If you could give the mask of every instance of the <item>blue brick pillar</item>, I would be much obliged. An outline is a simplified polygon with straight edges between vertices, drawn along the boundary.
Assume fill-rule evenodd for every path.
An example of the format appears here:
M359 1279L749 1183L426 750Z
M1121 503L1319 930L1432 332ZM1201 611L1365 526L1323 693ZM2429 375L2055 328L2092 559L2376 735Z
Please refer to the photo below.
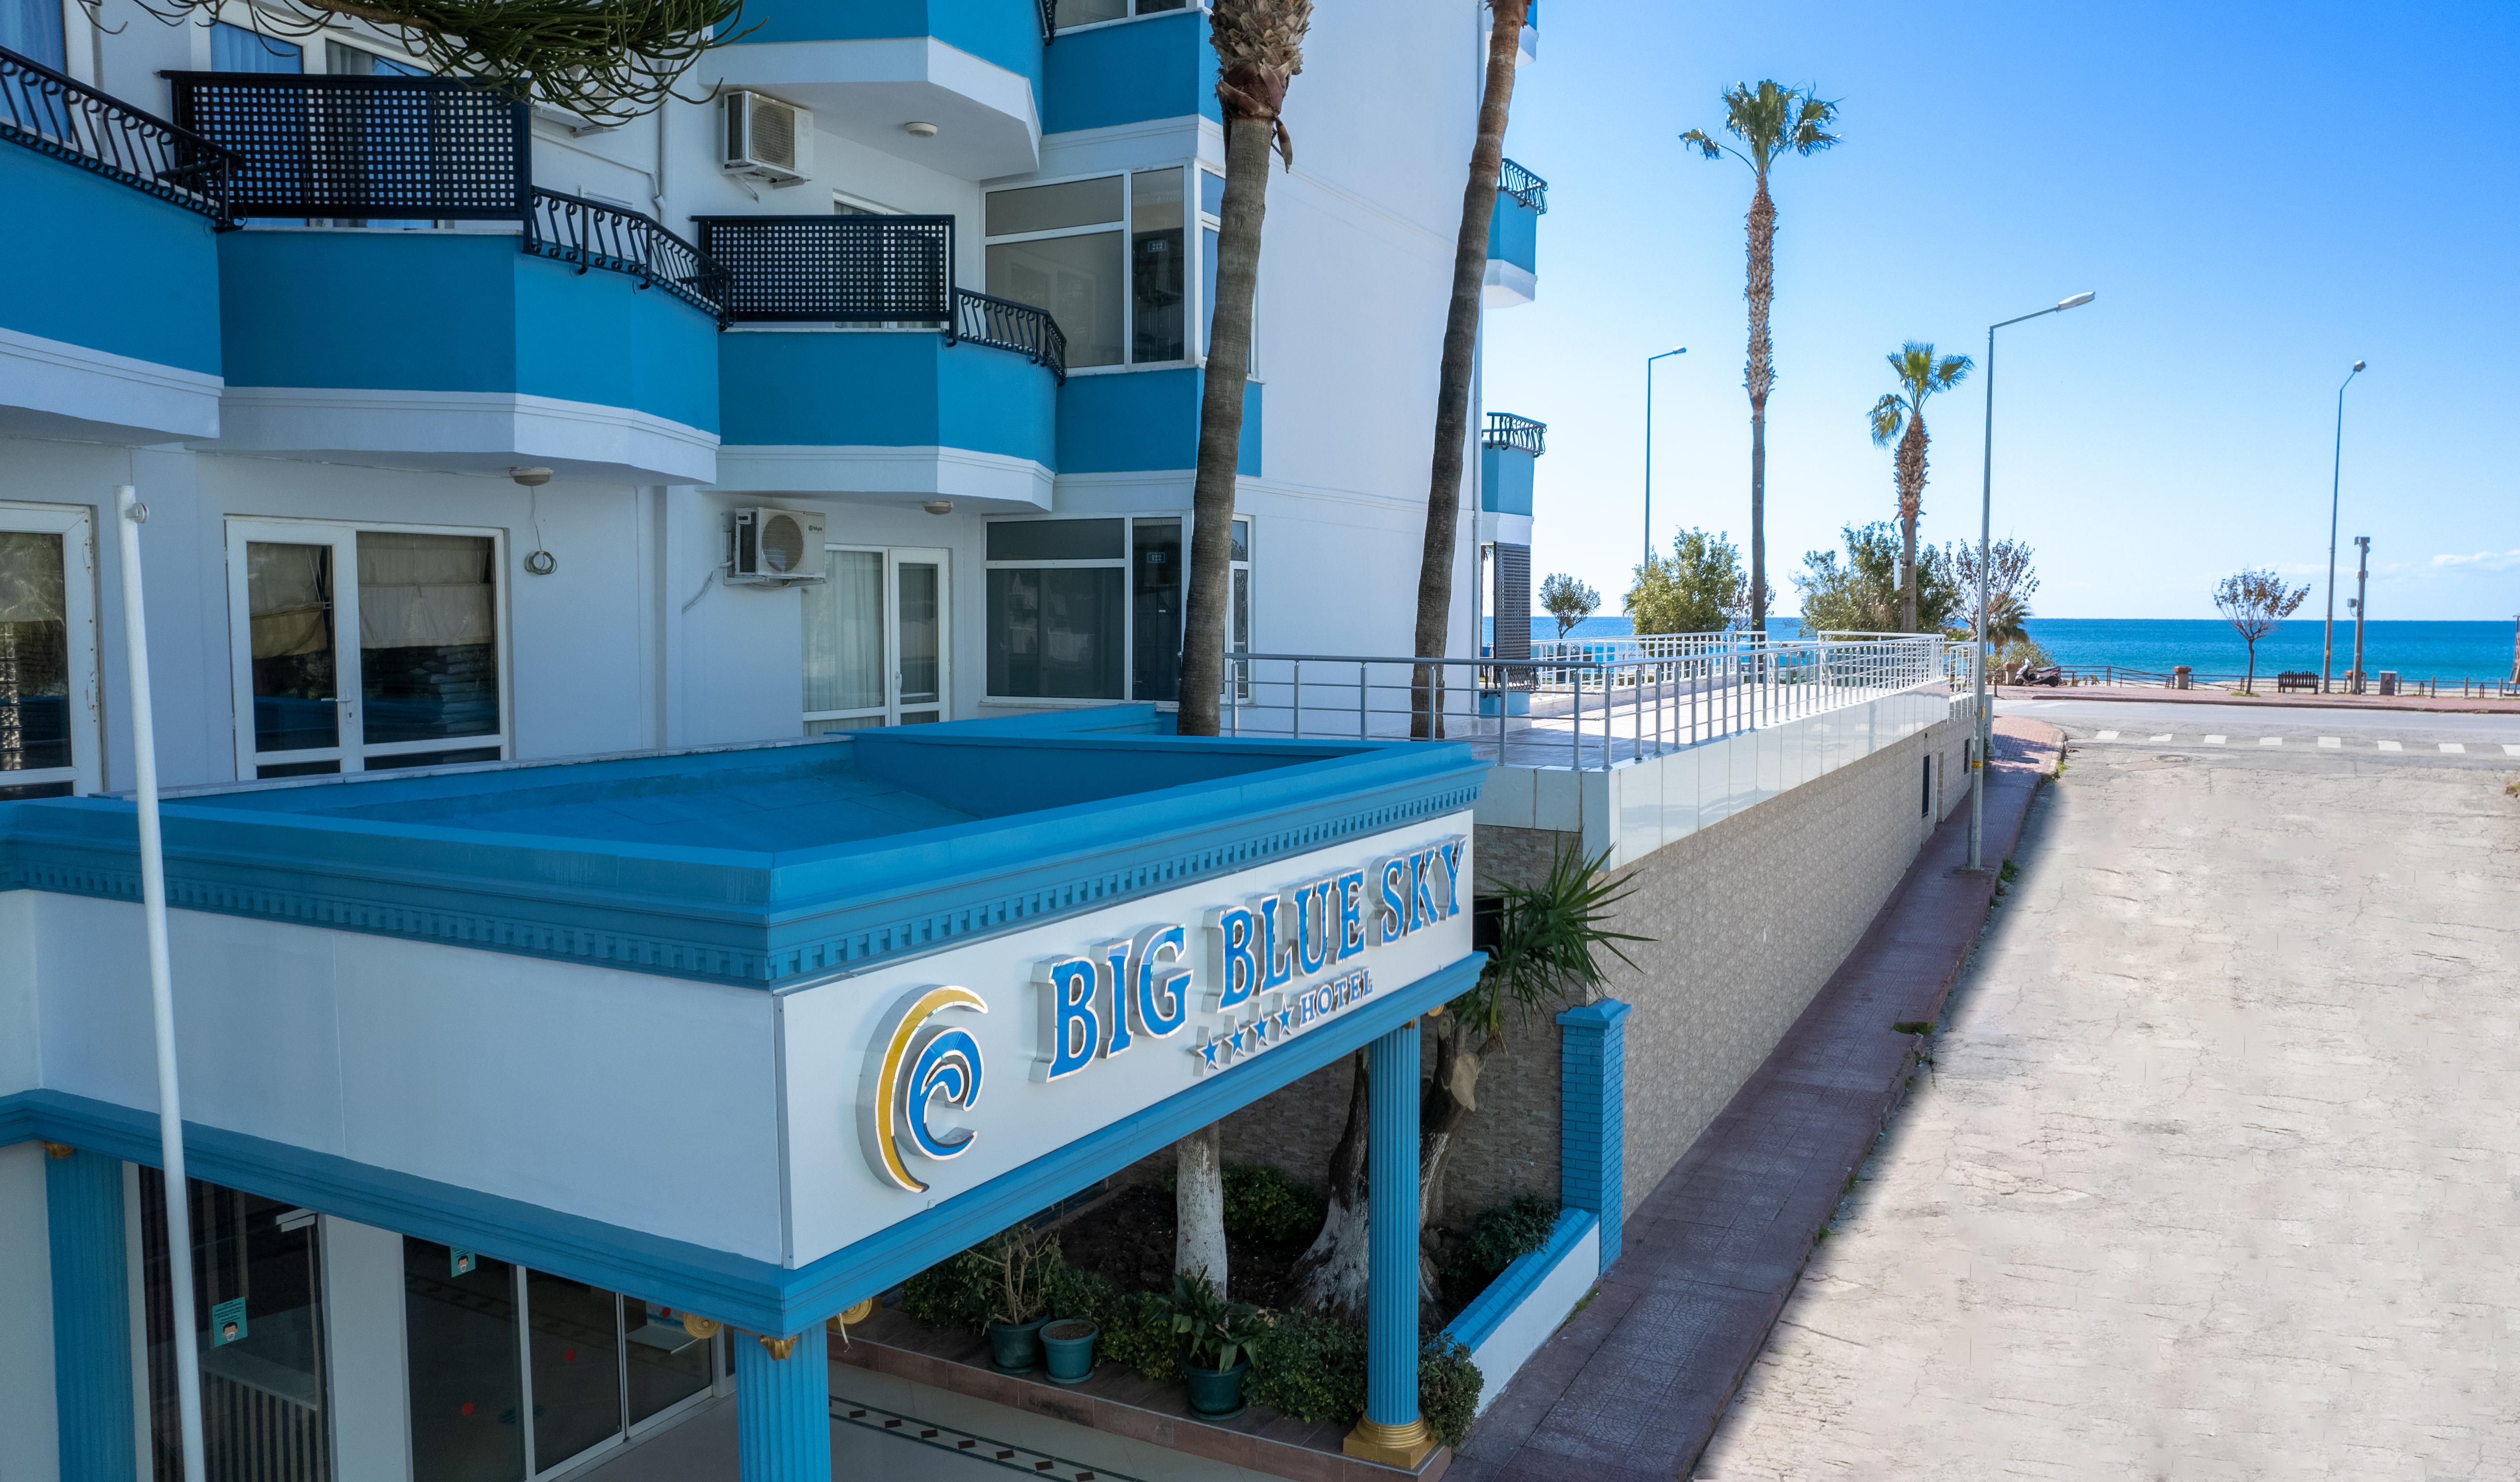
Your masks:
M60 1468L61 1482L135 1482L136 1460L132 1362L122 1167L118 1159L48 1143L45 1163Z
M1347 1455L1414 1470L1437 1445L1418 1409L1419 1302L1418 1187L1420 1027L1415 1019L1375 1039L1370 1048L1368 1386L1366 1415L1342 1445Z
M1595 1212L1599 1222L1600 1266L1605 1273L1619 1253L1623 1221L1624 1096L1624 1019L1631 1008L1617 1001L1605 1000L1561 1011L1555 1018L1561 1029L1561 1206Z
M749 1332L731 1332L738 1390L740 1475L742 1482L831 1482L832 1449L826 1327L818 1322L786 1343L790 1345L785 1358L777 1357L761 1338Z

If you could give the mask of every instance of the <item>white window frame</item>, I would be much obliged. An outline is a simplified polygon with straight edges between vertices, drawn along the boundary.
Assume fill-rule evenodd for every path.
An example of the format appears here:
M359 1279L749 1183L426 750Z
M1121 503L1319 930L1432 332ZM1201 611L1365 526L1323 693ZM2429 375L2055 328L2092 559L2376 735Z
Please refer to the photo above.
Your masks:
M61 536L64 561L64 612L68 651L71 761L70 767L0 772L0 787L38 786L68 783L74 795L103 791L105 786L102 703L98 673L98 572L93 531L94 514L88 507L0 501L0 530Z
M1033 178L985 192L981 206L983 280L986 284L986 249L996 246L1108 233L1118 236L1121 265L1122 361L1114 365L1069 367L1071 377L1201 367L1205 361L1205 330L1202 230L1217 220L1200 210L1198 159L1161 160L1114 169L1108 168L1052 177ZM1134 263L1130 244L1135 176L1169 169L1184 172L1185 354L1179 358L1143 361L1135 360L1135 303ZM1116 220L1031 232L997 234L987 233L987 198L1001 193L1115 177L1121 181L1120 215ZM1075 29L1132 22L1145 18L1133 17Z
M1140 519L1180 521L1182 527L1184 560L1183 580L1186 623L1190 552L1196 525L1192 510L1149 509L1124 512L1015 516L983 521L980 605L983 702L996 706L1058 709L1139 701L1135 693L1136 605L1126 579L1135 554L1134 524ZM1122 573L1122 696L1115 698L1000 696L987 693L988 646L995 636L989 629L987 572L999 569L1121 569ZM987 525L1110 518L1122 521L1121 555L1118 559L995 560L987 559ZM1255 645L1258 622L1256 584L1251 580L1252 561L1230 561L1227 590L1226 640L1228 656L1234 652L1232 599L1236 576L1240 576L1251 594L1251 624ZM1256 532L1251 516L1238 512L1232 518L1246 527L1245 551L1255 551ZM1177 701L1155 701L1168 707ZM1247 686L1247 675L1238 683Z
M1142 0L1130 0L1129 7L1131 14L1102 21L1055 26L1053 35L1062 35L1140 22L1187 13L1209 14L1211 7L1202 0L1192 0L1161 10L1139 10Z
M938 570L938 696L934 706L922 702L905 707L919 713L933 708L939 723L953 719L952 575L950 550L940 547L888 547L827 541L827 553L849 552L878 554L883 557L882 621L883 625L884 703L878 706L828 711L804 710L801 723L874 719L883 726L899 726L904 708L901 679L900 567L905 564L933 564Z
M338 760L341 776L366 772L368 760L443 751L497 749L498 760L514 760L516 726L510 568L507 530L493 527L230 515L225 530L233 716L238 780L256 781L260 766ZM473 736L369 744L364 740L363 667L360 658L356 536L361 532L455 535L491 539L497 579L492 604L498 680L499 731ZM334 606L337 687L359 689L357 697L335 701L342 713L336 746L264 754L255 745L248 573L245 548L248 541L347 546L351 560L335 559Z

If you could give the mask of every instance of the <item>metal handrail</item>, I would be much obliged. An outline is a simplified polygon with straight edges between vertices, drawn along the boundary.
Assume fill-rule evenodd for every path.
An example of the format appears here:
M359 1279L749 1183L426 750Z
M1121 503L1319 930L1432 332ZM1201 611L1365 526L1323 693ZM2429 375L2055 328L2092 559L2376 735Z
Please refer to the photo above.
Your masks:
M1052 371L1058 384L1063 384L1066 368L1066 339L1053 315L1037 306L959 288L955 292L956 312L952 338L1020 353Z
M1042 39L1045 47L1054 40L1057 27L1056 12L1058 0L1038 0L1037 7Z
M1509 158L1503 160L1498 188L1524 206L1543 214L1547 212L1546 194L1549 182Z
M523 248L527 253L576 265L580 275L595 267L638 278L642 289L653 286L709 314L722 328L728 323L731 276L706 254L649 215L535 187L524 226Z
M193 130L153 115L13 50L0 47L0 137L208 217L224 228L233 223L228 197L237 155Z
M1489 412L1483 441L1484 447L1515 449L1538 456L1545 453L1546 423L1511 413Z

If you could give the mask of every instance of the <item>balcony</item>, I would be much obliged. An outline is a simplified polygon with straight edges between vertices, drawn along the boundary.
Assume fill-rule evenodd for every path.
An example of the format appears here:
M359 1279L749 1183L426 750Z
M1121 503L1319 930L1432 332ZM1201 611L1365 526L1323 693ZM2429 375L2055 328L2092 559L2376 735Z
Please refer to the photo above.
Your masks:
M1218 70L1204 10L1176 0L1058 0L1058 32L1045 59L1046 88L1043 132L1060 133L1197 115L1222 122L1214 91Z
M525 104L454 78L170 72L177 121L236 156L227 203L248 228L219 239L217 301L227 383L217 448L435 469L497 471L524 462L585 476L647 482L705 482L714 477L718 409L714 342L726 291L723 272L650 216L534 187ZM392 331L351 315L344 295L308 293L313 285L392 285Z
M1545 452L1546 424L1511 413L1488 412L1481 453L1480 509L1483 514L1528 516L1533 515L1533 492L1536 459Z
M1050 25L1049 0L755 0L744 9L743 22L754 27L736 44L710 54L701 66L729 87L758 88L813 111L817 127L874 149L966 179L986 179L1035 170L1043 126L1044 48ZM914 138L903 126L914 121L935 125L933 135Z
M754 215L698 219L701 248L730 273L730 332L718 343L725 423L718 484L745 491L880 496L910 503L948 498L982 511L1048 510L1058 460L1059 386L1065 380L1065 337L1048 311L957 287L953 277L955 222L951 216Z
M1508 158L1504 162L1490 227L1489 256L1483 285L1483 303L1490 307L1508 307L1530 302L1536 295L1536 252L1538 220L1547 211L1547 182Z
M15 289L0 298L0 431L123 443L147 443L217 434L222 362L216 298L211 289L218 267L217 231L229 220L225 200L232 157L216 145L15 53L0 48L0 201L8 201L15 229L0 238L0 278Z

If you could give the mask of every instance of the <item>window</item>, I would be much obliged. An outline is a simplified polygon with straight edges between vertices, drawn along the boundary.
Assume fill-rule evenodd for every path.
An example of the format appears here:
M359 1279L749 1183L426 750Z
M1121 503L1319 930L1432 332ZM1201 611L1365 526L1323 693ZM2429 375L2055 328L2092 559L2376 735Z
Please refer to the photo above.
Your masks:
M805 724L806 735L891 725L932 723L947 718L950 605L946 593L947 552L928 549L869 549L832 546L827 549L827 580L802 587Z
M1174 166L991 192L984 212L987 292L994 295L1049 309L1067 337L1069 369L1130 365L1180 365L1194 360L1201 348L1192 340L1197 306L1213 302L1217 204L1221 203L1222 178L1191 166ZM1190 260L1191 189L1197 186L1197 222L1204 258L1194 281Z
M87 511L71 507L0 505L0 801L99 790L103 786L96 682L94 595Z
M1062 29L1125 19L1131 15L1146 16L1181 10L1188 7L1190 0L1134 0L1134 12L1131 0L1056 0L1056 27Z
M220 22L210 26L211 70L234 72L300 72L305 70L302 46L261 34L247 28Z
M264 778L495 760L506 755L510 735L504 692L504 635L498 574L504 565L503 543L496 533L341 527L309 522L231 520L229 555L239 776Z
M1176 701L1179 696L1190 520L1177 514L1080 519L992 521L987 530L987 694L995 698ZM1227 648L1249 651L1249 532L1247 519L1235 519Z
M0 45L60 71L67 67L63 5L60 0L0 0Z

